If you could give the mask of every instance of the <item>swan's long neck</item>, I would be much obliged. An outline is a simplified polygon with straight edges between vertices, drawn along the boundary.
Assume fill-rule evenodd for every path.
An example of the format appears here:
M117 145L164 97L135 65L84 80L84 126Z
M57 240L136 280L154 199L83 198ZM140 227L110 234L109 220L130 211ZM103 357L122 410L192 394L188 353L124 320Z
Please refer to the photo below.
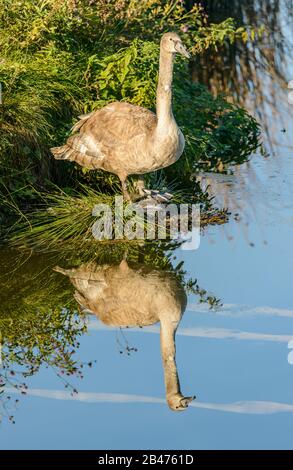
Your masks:
M175 323L168 319L164 319L166 320L161 320L161 329L160 333L161 341L161 351L164 373L166 392L167 401L173 397L181 393L180 388L180 384L177 371L176 360L175 335L178 324L179 323Z
M161 47L160 53L159 72L159 76L157 89L156 104L156 110L158 122L158 128L167 128L168 124L173 121L172 104L172 89L173 67L173 54L165 51Z

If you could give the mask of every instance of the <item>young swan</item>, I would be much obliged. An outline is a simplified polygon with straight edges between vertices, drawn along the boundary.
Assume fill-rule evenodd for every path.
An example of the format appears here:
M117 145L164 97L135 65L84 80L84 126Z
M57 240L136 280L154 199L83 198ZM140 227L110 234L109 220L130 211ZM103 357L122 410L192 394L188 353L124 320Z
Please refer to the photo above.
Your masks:
M183 45L179 36L175 33L167 33L162 36L160 47L159 76L157 85L156 108L156 115L147 109L124 102L114 102L96 111L80 117L80 121L72 128L73 134L63 146L52 148L51 151L56 159L70 160L90 169L101 169L116 174L121 181L123 196L130 201L126 180L130 174L141 175L169 166L178 160L184 149L185 142L184 137L177 125L172 112L172 84L174 55L178 53L188 58L189 54ZM144 187L141 180L139 189L141 195L144 195Z
M164 372L167 403L172 410L178 411L185 410L195 397L184 397L181 392L175 357L175 336L176 330L186 307L186 296L183 288L172 273L139 266L134 269L130 268L125 260L118 265L114 266L91 263L83 265L76 269L65 270L56 266L55 270L69 277L71 282L76 289L75 298L82 308L94 314L105 324L116 327L141 327L160 322L161 353Z

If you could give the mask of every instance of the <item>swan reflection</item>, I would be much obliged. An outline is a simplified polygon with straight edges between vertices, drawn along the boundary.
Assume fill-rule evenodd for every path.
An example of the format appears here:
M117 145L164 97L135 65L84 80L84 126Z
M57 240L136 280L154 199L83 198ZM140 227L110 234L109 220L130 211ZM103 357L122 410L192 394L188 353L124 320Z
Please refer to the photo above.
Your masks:
M172 410L185 410L194 397L184 397L181 392L176 363L175 352L175 334L179 323L186 307L186 295L183 287L174 273L139 265L130 267L125 259L118 265L99 265L93 262L82 265L75 269L64 269L56 266L55 270L69 277L76 290L74 296L80 307L95 315L104 323L113 327L140 327L147 326L160 322L161 355L163 364L167 403Z

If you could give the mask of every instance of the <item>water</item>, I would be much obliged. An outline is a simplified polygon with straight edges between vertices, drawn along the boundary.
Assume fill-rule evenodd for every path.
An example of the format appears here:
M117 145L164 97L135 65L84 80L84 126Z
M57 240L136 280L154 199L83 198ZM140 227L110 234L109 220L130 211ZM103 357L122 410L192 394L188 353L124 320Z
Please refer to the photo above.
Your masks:
M189 296L187 308L179 327L176 341L178 370L183 393L198 397L186 411L177 413L169 410L166 404L160 350L158 325L144 329L124 330L124 335L116 328L109 328L91 315L87 333L81 336L75 358L86 363L97 359L92 367L85 367L83 379L68 378L79 393L72 396L52 369L42 366L39 372L26 379L28 388L26 396L11 394L11 401L18 397L20 401L12 411L16 422L13 426L5 418L1 426L1 448L70 448L159 448L173 449L246 448L292 448L292 411L293 367L288 361L288 342L293 336L292 284L293 272L293 260L291 247L292 217L290 192L293 184L293 165L290 152L283 151L281 168L279 159L261 160L256 157L250 167L240 171L241 178L228 183L228 191L222 187L227 182L215 181L214 185L220 185L227 200L236 201L240 212L239 192L253 193L254 207L249 206L247 197L243 197L245 218L239 222L231 220L228 226L210 228L201 239L201 246L196 252L177 251L175 264L182 260L188 273L223 302L222 308L212 312L205 304L198 304L195 295ZM30 276L29 286L32 291L39 291L37 272L42 276L41 285L46 289L46 281L51 276L63 282L63 289L71 287L69 281L51 270L55 260L43 256L39 259L36 255L12 274L18 287L25 282L23 276ZM16 285L6 302L20 306ZM127 347L138 349L127 355ZM8 291L1 291L4 301ZM248 177L252 173L260 178Z
M219 205L229 207L232 212L229 224L207 228L201 238L200 249L193 251L163 252L146 251L141 255L113 251L95 254L96 265L88 267L86 253L65 254L58 258L53 254L26 254L21 256L7 249L1 251L2 269L1 309L5 319L4 352L17 352L18 356L4 359L10 363L5 391L0 397L3 419L0 429L0 447L4 449L174 449L292 449L293 421L293 359L287 344L293 337L292 281L293 277L292 232L293 179L292 132L290 121L286 118L286 133L282 132L285 113L279 111L278 120L274 109L269 109L267 117L274 123L274 148L270 157L253 156L249 164L237 167L233 176L201 175L202 186L208 184ZM182 412L171 411L167 406L160 346L160 325L153 322L161 318L167 338L167 350L172 347L169 317L164 315L164 311L172 311L173 326L180 321L176 337L178 375L183 395L198 397ZM78 282L90 309L100 313L109 310L108 327L92 314L75 315L73 279L52 270L57 264L63 268L84 266ZM189 293L185 312L180 320L183 309L181 288L191 278L222 302L223 306L212 310L207 303L198 303L198 296ZM102 290L106 275L111 285L111 294L104 305L90 303L91 288L82 284L91 271L92 288ZM39 334L32 357L22 345L31 346L37 330ZM135 328L120 330L116 325L121 319ZM133 312L141 308L144 329ZM32 375L24 378L18 372L27 370L33 365ZM18 378L28 388L15 389ZM111 271L99 270L106 260ZM63 324L53 312L63 312ZM68 350L78 365L75 371ZM182 260L185 272L176 268ZM119 295L119 302L111 304ZM116 320L110 314L116 311ZM72 318L80 321L73 325Z

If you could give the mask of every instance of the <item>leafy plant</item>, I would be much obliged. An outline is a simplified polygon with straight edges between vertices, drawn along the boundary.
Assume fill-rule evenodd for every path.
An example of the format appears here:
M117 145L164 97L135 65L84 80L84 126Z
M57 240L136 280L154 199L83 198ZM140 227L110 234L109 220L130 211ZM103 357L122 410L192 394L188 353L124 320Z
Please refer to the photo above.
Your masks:
M52 191L52 182L64 190L75 189L82 183L108 194L114 194L118 187L116 177L101 171L91 172L69 162L55 162L49 151L50 146L62 145L78 115L94 110L114 100L124 100L155 110L155 93L158 71L159 39L162 33L171 29L178 32L193 53L199 53L204 49L242 38L245 31L236 27L232 19L227 19L219 24L210 24L201 6L195 5L188 11L182 1L134 0L96 0L68 0L62 3L57 0L20 1L0 0L1 55L0 64L0 79L3 99L0 108L0 202L1 218L7 217L7 208L1 202L11 196L24 209L34 205L42 191ZM229 104L222 97L214 98L202 87L192 83L186 63L179 61L176 65L174 81L174 108L176 117L186 136L186 151L179 163L159 173L170 185L175 179L198 198L204 197L191 176L198 170L226 171L229 165L245 161L258 144L259 129L254 119L243 110Z

